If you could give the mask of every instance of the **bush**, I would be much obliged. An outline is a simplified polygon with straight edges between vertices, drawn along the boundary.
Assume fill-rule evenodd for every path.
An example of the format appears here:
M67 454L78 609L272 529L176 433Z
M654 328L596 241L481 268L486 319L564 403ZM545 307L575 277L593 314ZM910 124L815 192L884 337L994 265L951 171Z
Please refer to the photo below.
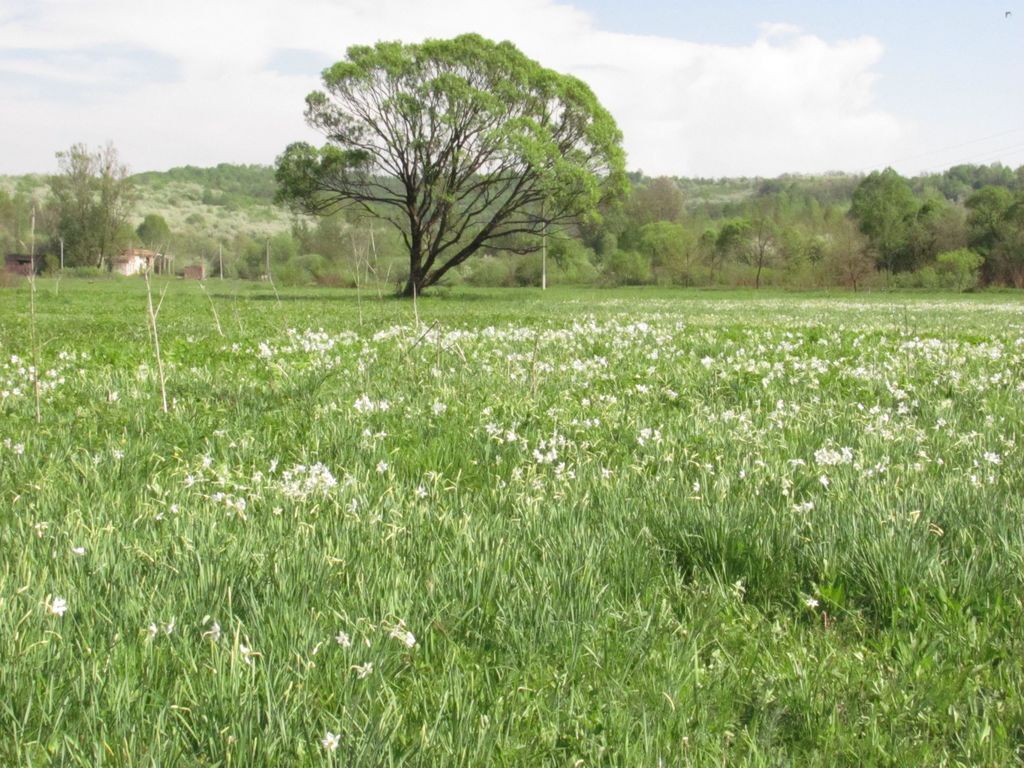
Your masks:
M606 260L604 276L609 283L616 285L638 285L651 282L652 274L650 262L640 253L633 251L617 251Z
M960 292L973 289L977 286L979 278L979 270L983 263L983 257L970 249L964 248L940 253L936 258L936 268L943 286Z
M897 273L892 276L891 283L892 287L898 289L925 289L934 290L940 287L940 283L939 276L934 267L929 265L914 271L906 271Z
M274 266L274 280L284 285L307 285L318 282L320 276L327 273L329 266L325 258L317 254L306 254L289 259L285 264Z
M336 269L315 276L316 285L323 287L336 288L355 288L356 284L354 276L350 274L347 275Z
M488 287L508 286L514 284L513 265L510 259L504 258L498 258L491 256L485 256L478 259L465 278L467 283L473 286Z

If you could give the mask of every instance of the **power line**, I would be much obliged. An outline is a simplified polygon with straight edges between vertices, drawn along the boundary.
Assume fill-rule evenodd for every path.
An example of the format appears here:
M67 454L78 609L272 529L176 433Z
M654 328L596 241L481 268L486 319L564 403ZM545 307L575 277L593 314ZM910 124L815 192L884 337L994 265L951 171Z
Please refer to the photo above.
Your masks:
M995 139L1015 134L1024 133L1024 127L1019 127L976 138L915 154L894 159L884 164L880 163L860 168L857 172L865 173L878 168L898 166L914 160L948 152ZM1023 145L1015 144L1009 148L984 152L982 156L990 156L1006 151L1014 150ZM956 162L944 164L948 167L970 161L970 157Z
M987 151L980 153L974 154L967 157L962 157L956 162L944 164L947 168L962 164L983 162L988 159L990 162L1001 161L1024 150L1024 142L994 150Z
M910 156L897 159L897 163L920 158L943 152L952 150L1013 134L1024 132L1024 127L1004 131L988 136L974 139Z

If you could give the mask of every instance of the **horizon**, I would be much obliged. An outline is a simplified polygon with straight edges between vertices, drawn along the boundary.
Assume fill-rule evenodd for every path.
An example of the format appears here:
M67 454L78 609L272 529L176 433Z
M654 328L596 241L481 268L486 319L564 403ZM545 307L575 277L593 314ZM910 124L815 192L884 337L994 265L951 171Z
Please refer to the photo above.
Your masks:
M426 11L409 0L306 2L287 13L275 3L161 6L150 2L41 0L27 7L0 0L0 97L17 107L0 128L0 174L54 173L57 153L78 142L92 147L112 142L133 173L228 164L268 165L293 140L323 141L302 122L303 97L319 85L319 70L340 58L348 46L398 38L408 43L472 30L493 39L507 39L546 67L578 76L589 84L623 130L628 167L647 176L718 179L865 173L891 166L907 177L932 173L960 164L1020 166L1024 163L1024 73L1019 54L1024 37L1024 9L1014 2L904 4L895 8L876 2L825 7L802 0L775 0L752 7L732 0L714 8L649 1L626 10L608 0L511 0L493 8L460 0L444 0ZM145 44L154 25L165 33Z
M783 179L806 180L824 178L863 178L873 172L880 172L891 167L888 166L868 171L849 171L838 169L807 173L795 172L783 172L775 175L691 176L664 174L650 174L638 169L626 169L627 176L639 175L643 179L650 180L662 177L698 182L715 183L729 181L737 182L762 180L767 181ZM168 174L176 171L193 169L202 171L215 169L221 166L238 167L251 167L274 170L274 163L248 162L219 162L208 165L184 164L162 169L139 169L129 168L129 178L151 174ZM914 174L900 174L909 180L924 179L937 175L941 175L960 165L979 167L1003 167L1015 172L1024 169L1024 161L1019 165L1007 165L997 160L989 163L964 163L952 165L946 168L924 171ZM0 178L48 177L56 174L56 172L29 171L24 173L0 173ZM89 149L94 150L99 146L90 146Z

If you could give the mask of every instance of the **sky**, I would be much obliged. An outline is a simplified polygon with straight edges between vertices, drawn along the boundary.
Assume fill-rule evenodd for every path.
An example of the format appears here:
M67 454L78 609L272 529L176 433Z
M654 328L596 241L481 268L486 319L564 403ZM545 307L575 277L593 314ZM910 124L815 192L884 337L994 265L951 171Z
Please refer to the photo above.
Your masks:
M513 43L544 66L585 79L622 128L628 167L652 175L719 177L838 171L861 173L890 166L906 174L941 170L958 163L1024 164L1024 0L888 1L761 0L757 2L653 0L288 0L0 0L0 174L56 172L55 153L80 142L95 147L111 141L133 171L162 170L181 165L211 166L222 162L269 164L292 141L322 142L303 122L304 96L318 87L320 70L343 57L348 46L386 39L411 42L472 32Z

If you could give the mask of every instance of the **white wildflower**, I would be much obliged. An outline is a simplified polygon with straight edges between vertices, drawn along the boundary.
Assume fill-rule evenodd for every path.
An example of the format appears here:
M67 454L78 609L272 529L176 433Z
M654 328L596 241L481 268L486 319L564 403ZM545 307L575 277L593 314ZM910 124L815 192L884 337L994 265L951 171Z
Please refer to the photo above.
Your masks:
M206 632L202 633L202 637L209 638L212 642L217 643L221 637L222 631L218 621L214 621L211 626Z
M394 638L403 643L406 647L411 648L415 646L416 640L414 634L406 629L404 622L400 621L390 632L390 637Z
M321 740L321 744L324 749L331 752L336 751L340 743L340 734L335 734L328 730L325 735Z
M54 596L51 600L47 600L46 605L47 611L52 615L59 617L63 617L68 607L66 599L60 596Z
M817 450L814 455L816 463L823 466L835 466L843 464L850 464L853 460L853 452L851 448L843 447L838 450L826 447Z
M284 495L294 499L304 499L314 495L326 495L338 485L338 481L328 468L323 463L316 463L309 466L303 465L296 465L284 472L280 485L281 490Z
M250 666L253 666L255 657L259 656L260 654L253 650L250 646L240 643L238 647L239 654L241 655L243 662Z

